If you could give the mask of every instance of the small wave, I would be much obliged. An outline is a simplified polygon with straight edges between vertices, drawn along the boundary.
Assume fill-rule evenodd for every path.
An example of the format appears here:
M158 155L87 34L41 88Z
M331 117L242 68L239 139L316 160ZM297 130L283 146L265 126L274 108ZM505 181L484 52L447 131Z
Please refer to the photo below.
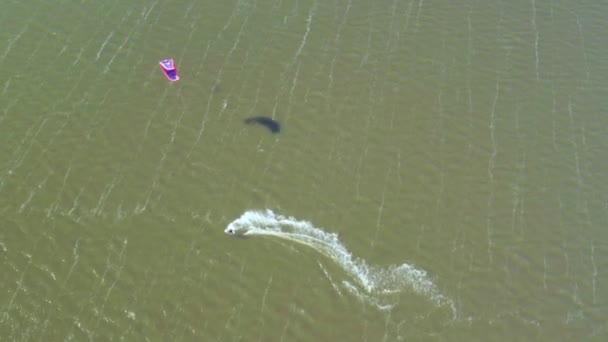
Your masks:
M361 299L372 303L383 309L390 306L380 302L380 296L411 291L429 298L436 306L449 306L455 314L453 301L441 293L426 272L407 263L383 267L369 265L366 261L353 256L340 241L336 233L329 233L309 222L277 214L270 210L264 211L247 211L227 226L224 232L231 235L250 236L258 235L271 236L288 240L305 245L325 255L338 265L352 278L352 282L347 281L343 282L344 287Z

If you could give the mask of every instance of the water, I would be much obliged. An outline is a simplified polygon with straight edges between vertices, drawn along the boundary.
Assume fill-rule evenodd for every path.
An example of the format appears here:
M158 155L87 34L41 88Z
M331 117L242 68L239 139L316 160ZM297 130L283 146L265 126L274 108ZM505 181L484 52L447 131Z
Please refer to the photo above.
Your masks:
M103 340L384 341L415 340L603 340L608 334L608 255L607 120L606 4L601 2L519 1L514 2L346 1L147 1L135 3L116 1L7 2L0 13L0 195L0 336L7 341ZM157 64L162 58L174 58L180 71L180 82L168 83ZM243 122L252 117L270 118L280 123L280 132ZM223 231L236 225L250 232L245 238L232 238Z

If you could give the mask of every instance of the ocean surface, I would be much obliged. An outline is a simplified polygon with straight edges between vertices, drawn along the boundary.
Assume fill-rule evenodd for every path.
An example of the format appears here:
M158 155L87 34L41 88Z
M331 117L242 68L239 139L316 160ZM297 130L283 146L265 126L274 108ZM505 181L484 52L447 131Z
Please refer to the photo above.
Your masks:
M29 1L7 0L0 15L0 341L605 341L608 337L608 37L608 1L257 0ZM172 84L163 75L158 61L173 57L182 79Z

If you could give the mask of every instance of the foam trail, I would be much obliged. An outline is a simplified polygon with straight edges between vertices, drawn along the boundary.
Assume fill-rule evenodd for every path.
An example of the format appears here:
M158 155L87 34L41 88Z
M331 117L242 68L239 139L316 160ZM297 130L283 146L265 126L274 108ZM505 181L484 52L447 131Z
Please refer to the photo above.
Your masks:
M362 300L368 301L382 308L392 307L390 305L380 303L380 296L385 295L413 291L418 294L425 296L439 306L449 305L455 315L454 301L440 293L440 292L425 271L408 264L395 265L384 268L369 265L363 260L354 257L340 241L336 233L328 233L308 222L277 214L270 210L264 211L247 211L227 226L224 232L231 235L244 236L260 235L277 237L299 243L308 246L325 255L341 267L352 279L354 284L344 280L343 285Z

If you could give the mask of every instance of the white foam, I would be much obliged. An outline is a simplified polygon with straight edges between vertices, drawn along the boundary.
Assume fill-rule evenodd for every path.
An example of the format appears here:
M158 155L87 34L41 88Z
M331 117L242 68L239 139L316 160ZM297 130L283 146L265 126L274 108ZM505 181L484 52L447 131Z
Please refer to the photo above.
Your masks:
M351 277L354 284L348 281L343 281L343 286L362 300L372 303L381 308L388 307L386 303L382 303L380 297L385 295L412 291L426 297L439 306L448 305L455 314L453 301L441 293L426 272L407 263L385 267L371 266L364 260L354 257L339 240L337 234L328 232L316 227L309 222L277 214L270 210L264 211L247 211L227 226L225 230L226 234L247 236L258 235L272 236L306 245L325 255L336 263Z

